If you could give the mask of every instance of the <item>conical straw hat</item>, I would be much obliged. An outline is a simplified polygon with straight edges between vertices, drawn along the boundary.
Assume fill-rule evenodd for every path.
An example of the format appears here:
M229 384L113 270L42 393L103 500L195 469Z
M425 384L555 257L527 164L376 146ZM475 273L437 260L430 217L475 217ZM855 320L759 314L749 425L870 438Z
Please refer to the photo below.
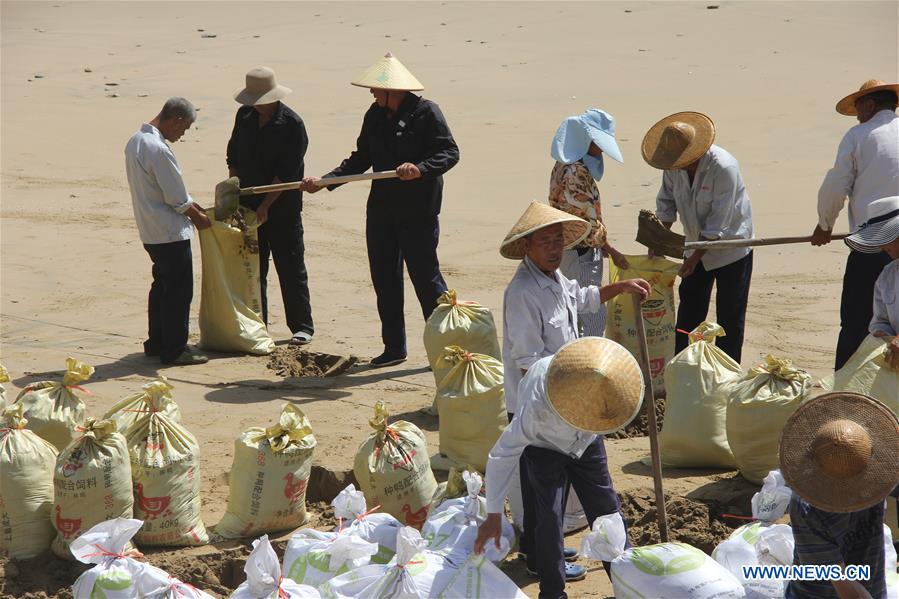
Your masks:
M359 77L350 83L356 86L376 89L406 91L413 91L424 90L423 86L398 59L388 52L385 56L370 67Z
M855 107L855 101L859 98L871 93L884 90L890 90L896 92L899 96L899 84L889 84L883 81L876 79L872 79L863 83L858 91L846 96L837 103L836 110L840 114L848 116L857 116L858 113Z
M867 396L855 393L837 392L822 395L805 403L793 413L784 426L780 441L780 468L786 483L798 495L814 507L829 512L844 513L862 510L880 503L899 484L899 420L889 408Z
M565 249L569 249L580 243L588 234L590 230L590 224L581 218L538 202L532 202L507 235L501 245L500 252L503 257L519 260L523 259L525 255L523 238L540 229L558 223L562 224L565 245Z
M602 337L585 337L565 344L551 360L546 379L546 390L549 403L556 414L569 425L580 430L598 434L609 434L627 426L637 415L641 409L644 392L644 382L641 369L632 354L618 343Z
M694 162L703 156L710 149L715 137L715 125L708 116L697 112L680 112L665 117L651 127L644 137L641 147L643 158L649 165L662 170L670 170L679 169Z

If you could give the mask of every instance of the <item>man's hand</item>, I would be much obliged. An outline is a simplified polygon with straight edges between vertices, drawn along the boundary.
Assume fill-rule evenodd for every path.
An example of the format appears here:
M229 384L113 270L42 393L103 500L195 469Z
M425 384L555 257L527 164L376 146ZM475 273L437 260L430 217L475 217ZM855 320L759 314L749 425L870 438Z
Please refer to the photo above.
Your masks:
M812 235L811 245L816 246L822 246L830 243L832 239L831 240L832 231L825 230L821 229L820 225L816 225Z
M476 539L474 545L474 551L477 555L483 553L488 540L493 539L497 550L501 549L500 543L501 535L501 514L497 513L489 513L483 523L479 526Z
M190 205L190 206L184 214L187 216L198 230L206 229L211 227L211 222L205 212L194 203Z
M400 179L405 181L419 178L422 176L420 171L416 165L412 163L407 162L398 166L396 169L397 174Z
M623 270L629 269L630 266L628 261L624 255L616 249L609 247L607 250L611 260L616 267Z
M262 225L268 221L268 217L269 205L263 202L256 211L257 224Z
M635 278L609 284L600 288L600 300L604 303L617 296L623 293L628 293L640 296L641 301L645 300L651 292L651 286L645 279Z
M317 177L306 177L302 179L302 185L300 188L301 191L312 194L316 193L325 187L319 183L321 179Z
M885 360L888 367L893 370L899 371L899 336L895 336L886 349L885 356Z
M692 275L698 265L701 261L702 253L698 252L694 252L691 256L684 261L678 273L681 278L686 278Z

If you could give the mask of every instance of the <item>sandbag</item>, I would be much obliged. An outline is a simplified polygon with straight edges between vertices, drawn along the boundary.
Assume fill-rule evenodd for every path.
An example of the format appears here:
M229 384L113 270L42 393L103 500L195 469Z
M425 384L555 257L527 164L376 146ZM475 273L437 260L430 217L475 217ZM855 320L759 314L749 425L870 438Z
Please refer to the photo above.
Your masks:
M7 369L0 363L0 410L3 410L6 406L5 386L2 384L10 381L10 378Z
M145 564L143 568L137 584L138 596L142 599L214 599L211 595L170 575L166 572L150 564Z
M382 510L392 515L405 524L420 529L426 520L431 506L439 489L430 465L427 443L424 433L414 424L404 421L396 421L388 426L388 412L385 403L379 400L375 406L375 416L368 421L374 431L358 450L354 460L354 474L361 490L372 504L380 505Z
M734 468L736 464L727 440L726 414L731 384L741 376L740 365L714 345L714 338L724 334L723 328L714 323L703 322L689 334L689 345L668 363L665 372L667 394L663 427L659 435L659 446L663 465L671 467Z
M292 535L285 550L282 572L285 576L298 583L317 587L336 576L369 564L370 560L378 551L377 544L369 542L354 534L344 531L338 532L323 532L311 529L302 529Z
M146 413L147 405L153 405L172 422L180 422L181 418L180 409L172 398L172 386L164 375L159 378L142 386L140 391L129 395L112 406L103 416L104 420L112 420L116 423L117 429L123 435L127 430L142 414Z
M87 564L96 564L93 568L82 573L73 585L72 590L74 598L131 599L138 597L137 584L146 564L133 558L141 555L135 550L128 551L127 547L142 524L140 520L119 518L97 524L71 542L71 552L78 561Z
M743 586L746 592L746 597L753 599L775 599L782 598L786 590L786 579L748 579L744 576L742 568L746 566L771 565L792 565L794 542L791 527L785 524L767 524L760 522L754 522L737 528L727 539L716 546L712 553L712 558L728 570ZM760 545L777 547L780 551L760 550Z
M274 349L274 343L261 317L261 294L259 252L255 213L241 206L228 222L214 220L214 209L206 210L212 226L198 231L202 257L202 289L199 316L200 339L199 346L204 349L227 352L242 352L260 355L270 354Z
M755 484L761 484L763 478L772 470L779 467L778 455L780 435L784 425L792 413L810 396L812 379L808 373L793 367L791 360L767 355L763 364L750 369L748 373L732 385L727 405L726 420L727 441L743 478Z
M320 593L313 587L297 583L288 577L282 577L282 572L275 552L266 534L253 542L253 549L248 558L244 568L247 578L230 596L233 599L320 599Z
M307 518L305 499L316 441L311 425L303 412L292 404L286 403L283 408L278 423L268 428L252 427L241 433L235 441L234 459L229 477L229 495L227 511L214 530L218 535L225 538L238 538L295 528L304 524Z
M437 599L469 599L474 598L529 599L507 575L483 555L471 554L462 565L456 568L452 576L443 589L436 595Z
M133 501L131 464L126 441L123 435L116 431L116 424L110 420L97 420L87 417L80 436L61 452L56 461L53 480L54 488L53 523L57 533L52 544L53 553L65 559L73 559L68 544L83 532L102 522L119 518L130 519L133 514Z
M899 573L897 573L897 554L896 549L893 543L891 532L888 526L884 525L885 570L885 574L887 591L887 599L899 599Z
M48 549L53 538L54 531L50 516L53 503L53 471L58 451L53 445L26 428L27 422L23 416L24 406L18 403L4 408L0 422L0 556L23 559L35 557Z
M680 265L664 258L641 255L627 257L629 269L620 269L610 260L609 282L613 283L634 278L643 278L651 284L651 293L642 305L642 309L650 362L650 369L655 393L662 393L666 390L665 371L667 363L674 356L676 318L674 292L673 287ZM635 326L635 318L632 295L622 294L607 301L607 320L605 336L625 347L639 360L640 348Z
M828 391L843 391L860 393L876 399L888 407L899 417L899 370L892 370L887 366L884 356L886 348L893 338L889 337L876 337L869 335L843 367L837 372L821 381L822 387Z
M70 357L66 361L66 370L62 382L44 381L33 383L21 391L16 400L24 406L24 416L28 422L28 428L56 446L58 452L62 450L75 438L75 428L83 423L85 415L85 405L77 391L87 393L79 384L89 379L95 369Z
M751 497L751 507L753 519L767 523L773 523L782 517L787 512L792 495L792 490L787 486L779 469L770 471L764 478L761 489Z
M439 415L439 448L441 469L474 467L484 472L488 454L508 423L504 395L504 378L502 361L488 355L470 352L457 345L445 347L438 361L442 365L452 365L438 384L435 399Z
M208 543L208 535L200 514L200 449L195 437L179 423L173 422L160 410L155 396L147 395L143 398L145 412L129 427L125 434L130 456L134 494L134 516L143 520L143 526L136 536L137 545L156 546L173 546L200 545Z
M402 523L390 514L379 512L380 506L375 506L369 510L363 493L355 489L354 485L350 484L337 495L331 503L334 510L334 517L339 521L339 525L334 532L344 531L357 536L365 540L378 545L378 552L370 558L370 562L376 564L386 564L392 559L396 552L397 531L403 527Z

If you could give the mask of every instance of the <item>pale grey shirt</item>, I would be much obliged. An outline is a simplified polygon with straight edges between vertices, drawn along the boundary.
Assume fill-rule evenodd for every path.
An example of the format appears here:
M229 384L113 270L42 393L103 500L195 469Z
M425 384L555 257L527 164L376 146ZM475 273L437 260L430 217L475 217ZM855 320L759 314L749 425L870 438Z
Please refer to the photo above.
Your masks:
M736 159L723 148L713 145L700 160L692 184L686 170L667 170L663 172L661 187L657 196L657 217L664 222L674 222L680 217L686 241L699 241L701 236L711 240L724 239L747 239L753 237L752 211L749 198ZM707 251L701 260L704 268L709 271L722 267L737 261L749 254L751 248L736 248L728 250Z
M546 391L546 379L552 356L547 356L533 363L520 383L518 411L510 424L501 435L489 453L486 468L486 508L488 513L502 513L504 500L516 471L522 453L527 446L534 446L553 450L578 459L598 435L581 431L565 423L553 410L549 403Z
M899 331L899 258L889 263L882 271L875 283L873 307L873 317L869 326L869 333L880 331L894 337Z
M159 244L191 239L193 235L193 225L185 214L193 202L183 182L181 170L173 153L158 129L150 124L143 124L138 132L131 137L125 147L126 173L131 193L133 209L141 241L145 244Z
M528 257L524 257L504 294L503 315L503 340L504 388L507 410L512 413L516 412L519 382L522 378L521 370L527 370L540 358L554 354L564 345L578 337L578 312L598 312L602 306L599 288L595 286L580 287L578 283L565 277L557 269L552 279L539 270Z

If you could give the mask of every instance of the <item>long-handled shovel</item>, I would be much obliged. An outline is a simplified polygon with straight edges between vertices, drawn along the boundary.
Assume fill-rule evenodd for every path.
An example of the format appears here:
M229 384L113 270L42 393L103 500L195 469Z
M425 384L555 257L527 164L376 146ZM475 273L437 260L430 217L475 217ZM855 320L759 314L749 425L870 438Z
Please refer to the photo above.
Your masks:
M232 177L217 184L215 188L215 215L217 220L223 220L232 214L237 209L239 202L239 197L243 195L251 195L299 189L302 185L301 181L274 184L270 185L240 188L238 177ZM320 186L341 184L352 182L394 178L398 176L395 170L357 174L320 179Z
M650 440L650 448L658 523L661 542L668 543L668 533L667 518L663 486L654 395L648 348L645 331L641 299L635 294L633 300L637 335L639 342L640 364L645 384L644 406L647 411L647 423Z

